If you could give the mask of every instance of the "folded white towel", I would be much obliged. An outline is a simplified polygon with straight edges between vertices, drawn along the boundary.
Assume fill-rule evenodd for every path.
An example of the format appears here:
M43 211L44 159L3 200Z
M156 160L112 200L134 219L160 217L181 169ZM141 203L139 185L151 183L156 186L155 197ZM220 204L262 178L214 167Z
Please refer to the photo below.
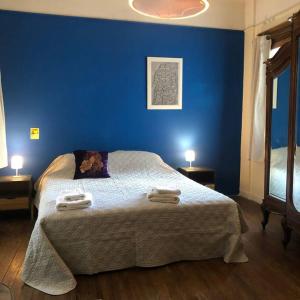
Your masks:
M67 195L63 198L67 201L71 201L84 200L85 198L85 194L83 193L84 194L72 195Z
M60 211L70 210L79 209L83 209L91 206L92 204L92 194L90 193L84 193L85 196L83 200L71 201L67 201L63 196L59 195L56 200L56 209Z
M181 191L179 189L166 187L155 187L152 189L152 193L155 194L155 193L158 194L171 194L179 196L181 193Z
M149 198L150 201L155 202L165 203L178 204L180 200L179 201L179 197L170 198L166 198L152 197L154 198Z
M62 198L63 196L66 201L71 201L84 200L85 198L85 193L80 189L75 189L73 190L69 190L61 192L60 195Z
M149 193L147 196L150 201L154 202L169 203L178 204L180 200L180 198L178 196L170 194L159 194Z
M180 198L175 194L162 194L154 193L150 192L152 193L148 193L148 197L149 199L154 198L170 199L171 198Z

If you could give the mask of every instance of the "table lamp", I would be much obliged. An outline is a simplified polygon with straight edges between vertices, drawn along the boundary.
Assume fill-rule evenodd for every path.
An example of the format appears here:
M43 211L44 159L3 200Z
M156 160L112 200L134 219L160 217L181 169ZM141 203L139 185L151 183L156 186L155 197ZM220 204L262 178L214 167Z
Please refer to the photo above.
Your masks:
M187 150L185 153L185 160L189 162L190 163L190 167L192 167L192 162L195 161L195 151L193 150Z
M19 172L18 171L23 168L23 157L19 155L15 155L11 157L11 168L16 170L16 175L14 176L19 176Z

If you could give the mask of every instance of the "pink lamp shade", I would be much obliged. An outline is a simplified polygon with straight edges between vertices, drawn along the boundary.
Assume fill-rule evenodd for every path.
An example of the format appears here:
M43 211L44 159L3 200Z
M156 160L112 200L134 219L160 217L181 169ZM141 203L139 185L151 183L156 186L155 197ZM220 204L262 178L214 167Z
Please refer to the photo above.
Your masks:
M146 0L129 0L129 4L132 9L141 14L147 16L155 18L166 19L181 19L193 17L198 15L204 12L208 9L209 5L208 0L150 0L152 1Z

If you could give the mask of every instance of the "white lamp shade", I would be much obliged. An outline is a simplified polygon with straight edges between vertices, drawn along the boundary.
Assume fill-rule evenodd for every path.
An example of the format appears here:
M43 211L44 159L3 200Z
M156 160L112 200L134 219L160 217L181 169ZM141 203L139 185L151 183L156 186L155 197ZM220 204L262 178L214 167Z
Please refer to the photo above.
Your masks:
M22 169L23 167L23 157L18 155L14 155L13 157L12 155L11 162L11 168L14 169Z
M195 151L193 150L187 150L185 153L185 160L189 162L191 162L195 161Z

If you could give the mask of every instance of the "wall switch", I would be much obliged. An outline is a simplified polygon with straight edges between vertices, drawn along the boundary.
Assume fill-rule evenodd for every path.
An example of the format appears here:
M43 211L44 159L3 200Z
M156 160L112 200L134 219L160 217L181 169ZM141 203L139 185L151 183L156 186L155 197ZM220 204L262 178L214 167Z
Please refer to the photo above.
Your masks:
M30 139L34 140L38 140L39 138L39 128L30 128Z

